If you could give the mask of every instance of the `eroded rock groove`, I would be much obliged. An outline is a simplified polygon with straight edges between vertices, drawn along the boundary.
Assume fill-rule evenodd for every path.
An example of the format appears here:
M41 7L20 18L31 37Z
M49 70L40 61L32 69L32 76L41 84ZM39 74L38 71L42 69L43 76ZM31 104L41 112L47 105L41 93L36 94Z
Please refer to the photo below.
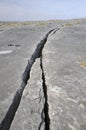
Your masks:
M47 91L47 87L45 77L43 65L42 60L42 56L41 54L40 61L40 65L42 72L42 83L44 95L45 100L44 107L44 118L45 126L45 130L50 130L50 122L49 111L48 98Z
M31 57L28 61L28 63L23 74L22 78L22 82L19 88L16 92L13 100L12 103L9 108L5 116L1 122L0 125L0 130L9 130L10 128L16 113L20 103L22 96L24 90L26 86L28 81L30 78L30 74L31 68L34 63L36 59L41 57L42 50L46 42L49 35L53 30L54 32L54 29L50 30L40 42L37 46L37 47ZM48 127L49 122L48 115L48 110L47 106L48 108L47 99L47 93L46 93L47 91L45 87L44 91L45 97L45 101L44 112L46 113L45 115L46 129L44 130L49 130ZM44 74L42 74L43 84L43 86L47 87L44 85L46 85L45 82ZM48 118L48 122L47 120ZM43 71L43 68L42 69Z

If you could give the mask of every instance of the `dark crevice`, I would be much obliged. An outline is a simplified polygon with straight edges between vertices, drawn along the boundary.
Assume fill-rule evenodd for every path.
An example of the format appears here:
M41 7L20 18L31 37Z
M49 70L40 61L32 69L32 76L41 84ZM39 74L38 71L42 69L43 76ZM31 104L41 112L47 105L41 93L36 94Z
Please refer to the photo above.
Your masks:
M20 103L22 96L24 90L26 86L28 81L30 78L30 74L31 68L37 58L38 58L42 59L40 58L41 56L42 50L46 42L49 35L53 30L54 32L54 29L53 29L51 30L50 30L40 42L37 46L37 47L31 57L28 61L28 63L26 67L22 77L22 81L21 85L17 91L16 92L13 100L12 103L9 108L5 116L1 122L0 125L0 130L9 130L10 128L16 113ZM50 118L49 120L48 111L47 94L47 88L45 82L45 80L43 68L41 63L42 74L43 84L44 87L43 87L45 99L45 104L44 109L45 117L44 121L45 119L45 130L49 130Z
M51 36L55 34L56 32L60 30L60 27L58 27L55 29L54 30L51 35Z
M41 54L40 61L40 65L42 72L42 83L44 96L45 100L44 107L44 118L45 126L45 130L50 130L50 122L49 111L48 98L47 91L47 87L45 77L43 66L42 60L42 56Z

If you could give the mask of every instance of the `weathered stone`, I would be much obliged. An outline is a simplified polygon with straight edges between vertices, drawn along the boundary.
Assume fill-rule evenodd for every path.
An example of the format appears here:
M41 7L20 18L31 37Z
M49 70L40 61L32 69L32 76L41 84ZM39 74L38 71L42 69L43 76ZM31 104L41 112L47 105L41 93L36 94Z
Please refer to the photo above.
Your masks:
M36 28L35 30L30 30L30 28L28 27L22 27L20 28L11 29L4 31L6 32L1 33L0 38L0 46L1 51L4 50L12 50L12 53L8 54L2 54L1 52L0 59L0 123L5 116L5 115L11 103L12 103L13 97L15 93L19 87L22 81L21 82L23 71L24 73L25 68L30 57L33 53L36 47L42 38L43 35L47 33L45 29L40 30ZM35 111L36 114L37 115L32 118L32 117L28 117L27 119L28 123L31 119L33 122L33 126L29 123L27 127L29 128L27 129L31 129L29 126L30 124L33 129L37 129L41 123L41 109L42 105L39 105L41 101L40 102L38 98L38 102L36 103L35 98L32 102L32 104L27 105L27 100L21 102L24 102L24 106L19 108L21 109L18 109L22 112L21 108L25 107L27 106L29 113L32 115L31 113L34 113L35 110L29 111L30 110L29 106L30 106L35 109L37 109L36 112L39 108L38 115ZM23 129L22 124L23 121L22 116L24 116L24 112L23 114L19 112L18 117L17 116L15 120L16 122L16 126L15 123L13 124L12 129ZM38 76L38 80L42 79L39 74L38 72L40 68L40 64L36 64L38 65L35 65L37 69L36 68L37 72L35 73L34 71L34 76ZM19 48L15 48L15 46L10 47L10 45L8 48L8 43L11 42L17 45L18 43L20 44L21 42L21 47ZM41 91L37 86L36 83L34 85L35 80L33 83L34 86L32 87L36 86L38 89L38 91L31 94L34 95L35 95L36 92L38 96L41 95ZM42 89L42 87L40 84L40 88ZM40 108L36 105L38 104L40 107ZM35 122L36 119L38 122L39 123ZM42 73L41 76L42 78ZM28 114L27 112L26 115ZM39 94L38 92L39 90ZM26 108L25 110L27 110ZM35 126L36 124L36 128Z
M12 102L12 98L11 101L11 106L10 104L8 110L6 110L7 112L6 111L5 113L5 108L3 112L4 113L2 118L3 118L3 119L0 124L0 130L9 129L14 118L17 110L20 104L20 103L22 96L23 90L24 90L28 80L30 77L30 72L33 65L37 58L40 58L41 54L43 48L45 43L46 43L48 36L53 30L51 30L44 36L43 40L42 40L38 43L36 48L32 54L30 60L29 58L28 63L22 76L22 81L21 81L22 83L20 87L18 87L18 91L17 89L14 97ZM36 117L32 119L33 123L38 125L36 126L38 127L36 127L32 125L31 124L32 128L32 129L36 129L38 128L39 130L44 129L43 126L42 126L45 121L45 114L44 110L45 108L44 106L46 105L43 105L43 107L41 111L41 112L38 112L40 117L42 121L40 123L39 119L38 118L39 125L36 123L35 122L35 120L33 120L37 118L37 116L34 116ZM5 99L4 102L3 107L5 103L6 107L7 107L9 103L8 102L10 101L8 97L7 103L8 103L7 105ZM15 71L19 68L15 68L14 64L12 67L13 67L16 69L12 71L14 72L15 73ZM18 128L18 123L16 123L16 129L20 129L22 128ZM3 53L0 53L3 56L4 53L6 56L7 52L7 51ZM17 58L19 57L21 53L19 52L17 56ZM27 53L27 51L26 53L23 47L23 52L25 52L25 55ZM42 69L41 71L41 80L42 78ZM42 99L39 99L39 103L37 102L38 105L41 101L40 100ZM43 84L41 87L42 91L43 89ZM39 66L41 70L41 67L39 63L38 68ZM11 56L13 55L11 55L9 56L12 58L15 58ZM38 74L38 79L40 79L40 77ZM33 113L33 111L31 108L31 113ZM19 34L21 37L21 32ZM38 31L36 35L38 36ZM19 58L19 64L20 62L21 58L20 60ZM14 79L11 76L12 80ZM31 105L31 107L34 106L34 105ZM37 106L37 110L39 111L38 108ZM22 126L21 124L20 122L20 126ZM10 58L7 59L10 60ZM9 68L11 67L9 66L8 66ZM39 73L37 72L36 72L37 74ZM16 76L17 74L17 73L15 74ZM34 81L37 82L37 81L38 80ZM21 47L20 49L22 50ZM31 54L31 49L30 52ZM19 82L19 77L18 80ZM33 80L32 82L34 83ZM45 100L45 95L44 98ZM20 38L19 40L21 40ZM20 66L22 66L21 64ZM9 85L8 83L7 85ZM35 100L34 103L35 104ZM19 115L18 117L20 117ZM26 38L25 39L26 41ZM17 63L17 60L16 61ZM7 66L6 67L7 69ZM8 72L8 69L7 70ZM5 72L6 74L6 71ZM16 85L16 82L15 83ZM17 84L18 86L18 83ZM3 101L2 102L3 104Z
M26 85L26 90L25 88L24 92L20 105L13 122L11 128L13 130L21 130L19 129L24 130L37 130L40 126L41 122L42 124L41 129L39 130L43 130L44 124L44 122L41 116L44 106L44 96L42 86L42 77L41 79L42 75L40 65L40 61L38 58L34 64L31 70L30 77L30 79L27 86Z
M51 28L57 28L48 36L48 42L46 38L45 41L47 41L41 56L42 49L38 55L37 53L37 59L31 70L30 79L27 86L24 91L22 99L20 105L10 129L15 130L44 130L86 130L86 93L85 95L86 88L86 82L85 84L86 78L85 74L86 68L86 57L85 59L86 51L86 42L85 44L86 36L86 20L71 20L67 21L51 21L51 24L46 24L41 27L36 24L29 26L24 26L17 28L13 28L6 30L2 31L0 35L0 51L4 51L0 53L0 123L5 115L9 107L12 102L13 96L19 87L21 83L21 77L25 69L28 60L33 53L36 47L42 38L40 37L45 35Z
M43 50L43 67L46 81L48 98L49 111L50 123L50 129L53 130L85 130L86 128L86 68L85 66L81 66L81 62L86 62L86 30L85 25L86 27L86 23L85 21L83 25L83 20L81 24L80 22L78 25L74 23L70 26L69 25L65 25L58 31L53 35L50 36Z

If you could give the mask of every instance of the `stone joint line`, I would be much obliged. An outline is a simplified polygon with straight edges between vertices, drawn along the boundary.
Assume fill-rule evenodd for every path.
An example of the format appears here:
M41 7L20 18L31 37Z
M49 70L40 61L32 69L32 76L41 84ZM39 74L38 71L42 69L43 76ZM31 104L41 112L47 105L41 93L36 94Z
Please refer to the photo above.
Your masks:
M40 42L37 46L34 52L31 57L28 61L28 63L23 74L22 78L22 82L19 88L16 92L14 96L13 100L7 112L6 113L5 117L3 119L0 124L0 130L9 130L10 128L16 113L20 103L22 96L24 90L26 86L28 81L30 78L30 73L32 66L37 58L40 58L40 65L42 72L42 83L44 96L45 100L44 107L41 117L42 117L45 123L45 130L50 130L50 125L49 110L48 100L47 93L47 86L45 81L45 77L42 61L42 51L49 35L50 33L51 35L54 34L57 30L61 29L57 27L57 28L50 30ZM44 122L41 122L38 129L40 130L41 128L41 124ZM44 113L44 117L43 117L43 113Z

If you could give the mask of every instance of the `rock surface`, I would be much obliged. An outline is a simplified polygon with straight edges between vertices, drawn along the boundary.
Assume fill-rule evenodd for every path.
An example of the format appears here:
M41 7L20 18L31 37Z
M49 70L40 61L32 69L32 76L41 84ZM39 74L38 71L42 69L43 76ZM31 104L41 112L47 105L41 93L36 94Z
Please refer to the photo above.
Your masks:
M8 27L1 27L0 38L0 122L1 122L7 111L13 99L14 94L19 87L21 83L22 75L24 71L28 61L33 53L37 45L46 33L50 30L57 27L59 28L56 29L49 35L48 40L45 45L41 57L37 59L32 67L30 79L24 91L22 99L15 117L10 129L11 130L69 130L86 130L86 82L85 84L86 78L86 41L85 43L86 37L86 20L80 19L81 20L57 21L51 21L44 23L36 23L29 25L10 28Z
M40 60L38 59L34 64L32 68L31 73L30 79L24 91L22 99L20 105L13 122L11 128L13 130L22 130L20 129L25 130L35 130L40 129L41 126L41 130L43 130L44 126L44 122L42 117L41 117L44 107L44 97L42 85L42 74L40 66Z
M22 81L22 75L24 71L27 64L27 62L30 58L35 50L36 47L40 42L48 31L52 28L52 26L50 27L45 26L43 27L34 25L32 26L27 26L14 28L10 28L6 29L4 26L4 32L3 30L0 34L0 122L1 122L3 118L4 118L9 107L13 100L14 95L17 90L19 87ZM26 96L24 95L18 111L18 116L15 117L14 122L11 127L10 129L19 129L27 129L27 128L31 130L36 129L43 129L44 118L43 115L44 99L42 89L43 91L42 85L42 81L41 83L42 77L42 72L43 71L39 72L41 70L40 63L40 62L36 61L39 62L35 64L38 64L34 66L35 70L33 68L33 78L30 79L30 87L32 82L33 86L30 90L30 92L28 96ZM28 104L27 98L24 99L24 97L27 97L29 98L30 103ZM41 77L40 79L40 75L41 73ZM28 90L26 93L28 94ZM35 81L32 80L36 79L35 80ZM26 116L27 114L28 118ZM39 82L36 81L38 80ZM43 101L42 99L43 97Z
M86 22L82 23L76 24L67 24L60 28L60 30L55 33L56 34L50 36L43 50L42 56L43 58L43 65L46 82L48 99L50 123L50 129L53 130L85 130L86 128L86 68L85 64L86 60Z

